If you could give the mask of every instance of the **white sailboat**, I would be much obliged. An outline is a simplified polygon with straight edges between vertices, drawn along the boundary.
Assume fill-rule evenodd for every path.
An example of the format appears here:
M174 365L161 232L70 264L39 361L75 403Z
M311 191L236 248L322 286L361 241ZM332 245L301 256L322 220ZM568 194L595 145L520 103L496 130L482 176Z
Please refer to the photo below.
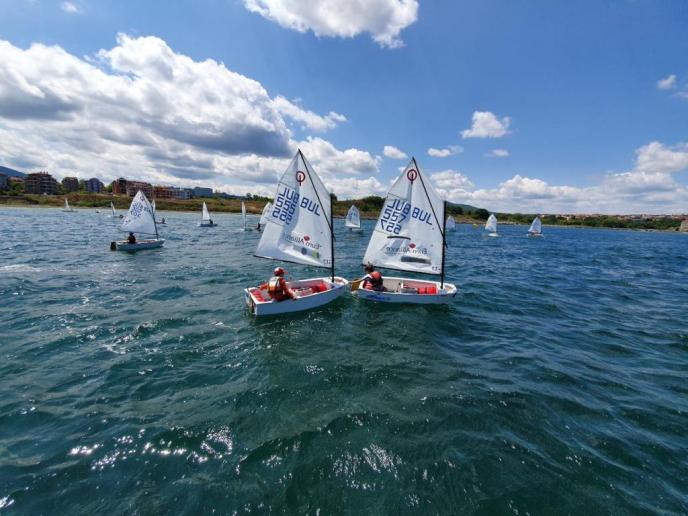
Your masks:
M112 218L116 218L117 216L116 210L115 209L114 204L112 201L110 202L111 214Z
M217 225L210 217L210 215L207 206L205 202L203 202L202 209L202 218L200 223L199 224L200 227L213 227Z
M535 237L539 237L543 236L542 233L542 225L541 220L537 215L534 220L532 222L530 227L528 231L528 236Z
M69 199L65 198L65 202L64 206L62 210L64 212L75 212L75 210L69 206L68 200Z
M492 237L498 237L497 228L497 219L494 214L490 214L487 221L485 225L485 229L488 233L487 232L487 236Z
M128 212L121 223L120 230L134 234L154 235L155 239L140 239L136 238L134 242L127 240L111 242L110 249L113 251L135 251L145 249L161 248L164 243L164 239L159 238L152 205L150 203L142 191L138 191L131 204Z
M247 220L246 209L244 201L242 201L241 205L243 221L243 226L242 231L252 231L252 228L247 227Z
M362 283L353 291L360 299L396 303L433 304L448 303L457 295L457 289L455 285L444 282L445 220L446 203L441 200L431 184L423 175L414 157L389 190L363 260L378 267L440 276L440 282L400 277L383 277L384 291L364 289Z
M346 217L345 223L345 227L352 231L361 231L360 216L359 211L355 205L352 205L349 210Z
M152 206L154 217L156 217L156 203L155 199L154 199L151 204ZM166 224L164 217L163 216L162 220L157 220L157 217L156 220L156 224L161 225L162 223L162 225Z
M454 231L456 225L455 220L452 216L448 216L446 222L446 230L449 231Z
M293 298L280 301L273 300L264 285L244 289L245 299L251 313L257 316L283 314L311 309L330 303L346 291L349 284L346 279L335 276L331 197L329 193L299 149L278 183L273 208L268 214L265 227L255 253L257 257L296 263L330 269L330 276L288 281L287 286L293 294Z
M272 203L268 202L265 206L262 211L261 218L260 218L257 230L259 231L263 228L264 228L267 223L268 218L271 211L272 211L273 207Z

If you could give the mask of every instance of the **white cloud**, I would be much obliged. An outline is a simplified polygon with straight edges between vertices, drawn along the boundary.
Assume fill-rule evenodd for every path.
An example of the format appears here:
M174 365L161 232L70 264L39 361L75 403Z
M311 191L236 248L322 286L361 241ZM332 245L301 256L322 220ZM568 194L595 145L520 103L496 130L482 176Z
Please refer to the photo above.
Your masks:
M307 138L302 142L295 141L286 119L296 120L313 131L325 130L346 119L335 112L319 115L280 97L272 98L260 83L230 70L214 60L197 61L175 52L161 39L154 37L135 38L120 34L114 48L102 50L94 57L79 58L58 47L33 44L27 49L18 48L6 41L0 42L0 163L24 170L46 169L57 176L76 175L83 178L96 176L108 181L122 175L163 184L207 185L216 188L240 192L273 193L274 183L300 145L319 173L332 178L336 174L372 174L378 171L379 158L358 149L340 150L322 138Z
M374 195L384 196L387 189L379 180L372 176L366 179L352 178L337 178L325 179L325 184L329 191L336 194L339 199L354 199Z
M658 141L654 141L636 150L636 170L643 172L660 173L673 173L688 169L688 143L679 144L672 147L668 147Z
M334 128L339 123L347 121L345 116L332 111L324 116L319 115L311 111L305 109L281 96L274 98L273 104L279 113L290 118L295 121L302 123L304 127L317 132L324 132Z
M451 170L448 170L431 174L430 178L436 186L437 188L445 190L460 189L468 190L473 188L474 184L461 172L449 169Z
M383 149L383 154L387 157L393 159L408 159L407 155L399 149L393 146L385 145Z
M489 152L489 153L485 154L486 157L491 157L502 158L507 157L510 155L508 150L504 149L494 149Z
M400 35L401 31L416 21L418 16L418 0L243 0L245 8L277 23L283 27L304 33L310 30L317 36L350 38L368 32L381 47L397 48L403 45Z
M472 125L470 129L463 130L461 134L463 138L498 138L506 135L510 133L509 129L510 117L505 117L500 120L492 112L486 112L474 111L472 118Z
M72 14L78 14L82 12L80 8L76 5L73 3L69 1L63 1L60 7L63 11Z
M432 147L427 150L427 155L434 157L443 158L463 152L463 147L456 145L446 147L442 149L432 148Z
M663 90L670 90L676 88L676 74L670 74L669 76L663 79L658 80L656 84L658 89Z

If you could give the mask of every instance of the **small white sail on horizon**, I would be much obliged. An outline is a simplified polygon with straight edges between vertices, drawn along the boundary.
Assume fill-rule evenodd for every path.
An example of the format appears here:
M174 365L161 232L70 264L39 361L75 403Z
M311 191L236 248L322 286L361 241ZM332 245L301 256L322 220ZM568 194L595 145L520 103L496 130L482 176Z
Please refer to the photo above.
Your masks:
M273 207L272 203L268 202L263 209L262 212L260 219L259 224L264 227L267 223L268 217Z
M117 214L114 205L114 204L111 200L110 204L111 210L111 215L113 218L117 217Z
M210 216L209 211L207 207L205 200L202 205L202 216L201 221L199 225L202 227L211 227L217 225L212 220Z
M485 229L489 234L489 236L498 236L497 231L497 219L495 215L494 214L490 214L485 225Z
M454 231L456 226L455 219L451 215L447 217L445 229L447 230L445 231Z
M359 211L355 205L352 205L348 211L345 222L345 226L351 230L356 230L361 228L360 220L360 215Z
M66 197L64 206L62 210L64 212L73 212L76 211L72 208L70 206Z
M242 199L241 206L243 221L243 230L246 231L247 231L247 218L245 204L243 200Z
M541 219L537 215L534 220L532 222L530 227L527 233L531 236L541 236L542 234L542 226Z

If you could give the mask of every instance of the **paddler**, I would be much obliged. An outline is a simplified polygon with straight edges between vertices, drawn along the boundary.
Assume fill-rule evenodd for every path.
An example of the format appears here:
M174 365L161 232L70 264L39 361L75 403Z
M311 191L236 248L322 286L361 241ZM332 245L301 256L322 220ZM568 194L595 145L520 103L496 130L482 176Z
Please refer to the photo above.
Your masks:
M260 285L260 289L266 289L274 301L283 301L289 299L294 299L294 294L291 289L287 286L286 280L284 278L285 272L283 268L278 267L273 270L273 275L267 283Z

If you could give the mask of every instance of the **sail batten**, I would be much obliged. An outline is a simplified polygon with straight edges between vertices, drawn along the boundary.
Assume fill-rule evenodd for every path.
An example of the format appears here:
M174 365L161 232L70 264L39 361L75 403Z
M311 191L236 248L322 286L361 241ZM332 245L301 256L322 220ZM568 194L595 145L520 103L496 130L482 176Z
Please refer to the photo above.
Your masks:
M332 267L332 242L331 225L329 219L331 207L330 194L299 150L280 179L277 188L271 210L266 214L265 227L255 252L256 256L271 259L297 263L319 267L328 268Z
M153 207L142 191L138 191L131 204L128 212L124 218L120 226L121 230L136 233L148 234L157 236L157 228L155 223Z
M345 227L353 229L359 229L361 225L360 222L360 215L359 211L355 205L352 205L349 210L346 217L345 223Z
M364 263L369 262L378 267L437 275L442 274L442 258L444 241L443 228L445 205L429 182L425 180L422 171L413 158L389 190L364 257Z

